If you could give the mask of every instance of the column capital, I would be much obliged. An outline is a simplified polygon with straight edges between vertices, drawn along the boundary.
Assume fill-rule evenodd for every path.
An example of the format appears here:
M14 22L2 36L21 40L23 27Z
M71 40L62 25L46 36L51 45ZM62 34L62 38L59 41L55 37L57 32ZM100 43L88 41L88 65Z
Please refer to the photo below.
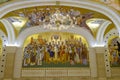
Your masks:
M105 47L96 47L94 48L96 53L105 53Z
M95 53L105 53L106 48L104 47L89 47L89 51L95 51Z
M90 50L94 50L96 54L97 53L105 53L106 48L104 47L92 47L88 49Z
M17 48L16 46L6 46L5 49L7 53L15 53Z

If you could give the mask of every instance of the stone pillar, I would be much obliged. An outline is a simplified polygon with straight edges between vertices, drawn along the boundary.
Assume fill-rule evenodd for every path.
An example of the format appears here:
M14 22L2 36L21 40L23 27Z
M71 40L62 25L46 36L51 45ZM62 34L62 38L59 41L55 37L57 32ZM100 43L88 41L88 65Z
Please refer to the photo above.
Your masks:
M20 78L21 76L22 63L22 57L23 59L22 55L23 51L21 47L18 47L16 51L15 59L14 68L14 78Z
M97 63L97 68L98 80L106 80L106 76L105 63L104 57L105 49L104 47L95 47L96 55L97 59L96 57L97 61L96 59Z
M1 54L0 64L0 80L1 80L1 78L5 77L4 76L4 72L6 60L6 55L7 51L6 53L6 47L3 47L2 50L2 54L1 52L2 56Z
M7 46L6 49L6 54L7 52L6 56L6 60L4 74L4 79L11 79L12 80L13 76L14 64L14 60L16 51L16 47L14 46Z
M4 71L5 61L5 54L6 53L2 54L2 49L1 47L0 56L0 80L2 79L4 75Z
M93 77L97 77L97 70L96 57L95 49L93 48L89 48L89 58L90 64L91 76L91 77L95 78Z

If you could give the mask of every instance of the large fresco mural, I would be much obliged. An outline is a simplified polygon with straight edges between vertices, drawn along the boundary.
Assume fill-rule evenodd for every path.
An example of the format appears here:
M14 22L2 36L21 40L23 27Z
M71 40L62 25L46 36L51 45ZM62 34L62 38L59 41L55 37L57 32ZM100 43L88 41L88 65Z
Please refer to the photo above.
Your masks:
M87 9L75 7L65 6L60 5L58 6L49 6L45 5L47 6L40 6L30 7L13 11L5 15L3 18L7 19L13 25L15 29L16 35L17 36L23 31L29 28L36 27L42 28L48 30L64 30L74 28L74 27L81 28L87 31L93 35L96 39L96 35L98 31L98 30L102 24L106 21L111 21L108 17L98 12Z
M109 56L110 60L110 63L112 67L120 67L120 38L118 37L114 37L116 38L111 39L108 44L109 54L110 58Z
M23 51L23 68L27 68L31 67L35 68L44 67L79 67L84 66L88 67L89 65L89 60L88 53L89 55L88 45L87 41L81 36L79 35L65 32L59 33L61 32L44 32L46 33L35 34L27 38L24 44Z
M46 29L51 29L55 30L55 29L59 30L63 29L67 29L71 27L77 26L80 27L84 27L82 28L87 29L92 35L92 32L88 25L86 24L86 20L90 19L94 17L94 12L91 11L87 12L82 12L79 10L73 7L65 7L61 6L57 7L53 6L48 6L50 7L35 7L30 9L28 8L24 8L26 9L18 10L11 13L15 15L18 17L8 17L7 19L12 23L13 23L14 26L17 26L17 28L19 27L20 32L27 28L38 26L42 27ZM19 23L23 26L17 25ZM16 24L15 24L16 22L18 23Z

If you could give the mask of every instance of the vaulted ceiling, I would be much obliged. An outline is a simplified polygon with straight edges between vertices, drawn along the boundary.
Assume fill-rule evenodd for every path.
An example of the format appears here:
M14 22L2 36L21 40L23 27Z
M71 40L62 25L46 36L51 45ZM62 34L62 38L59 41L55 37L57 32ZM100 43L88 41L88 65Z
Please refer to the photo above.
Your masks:
M72 6L58 5L61 3L58 1L56 1L56 5L53 5L49 6L49 4L47 5L36 6L36 5L29 7L16 9L9 12L3 16L2 16L0 20L8 20L8 21L11 25L15 33L15 37L18 37L22 31L31 27L39 26L40 25L44 25L44 22L46 27L46 23L50 25L49 27L54 25L56 26L63 25L70 26L71 24L78 27L81 27L88 31L95 38L96 38L99 30L101 26L103 26L105 22L111 22L105 30L104 35L105 35L112 29L116 29L116 25L114 24L113 20L111 20L108 16L108 15L103 14L97 11L92 10L84 8ZM109 1L97 0L89 0L87 1L92 1L96 3L96 2L100 4L108 7L112 10L119 14L119 0L114 1L114 0ZM16 0L1 0L0 2L1 6L0 4L1 7L8 5L6 4L11 4L12 2L16 2ZM6 34L4 35L8 36L8 33L3 22L0 22L0 30L1 30ZM117 6L118 7L114 7L115 3ZM21 3L21 0L17 0L18 2L20 1ZM78 1L82 1L80 0L75 0ZM65 28L67 27L62 27ZM8 25L7 27L9 27ZM56 18L57 17L59 18Z

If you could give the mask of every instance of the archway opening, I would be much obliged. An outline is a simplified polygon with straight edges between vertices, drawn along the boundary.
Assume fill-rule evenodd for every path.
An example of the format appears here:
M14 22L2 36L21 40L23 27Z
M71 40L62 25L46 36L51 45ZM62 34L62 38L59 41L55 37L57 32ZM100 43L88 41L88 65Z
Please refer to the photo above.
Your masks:
M120 67L120 38L118 36L114 36L110 38L108 42L108 48L109 52L108 55L109 53L109 58L111 67Z
M89 58L88 53L89 55L88 46L89 46L85 38L77 34L70 33L66 32L42 32L44 33L35 34L30 36L24 41L23 50L23 62L22 67L25 68L39 68L44 67L42 68L49 67L89 67Z

